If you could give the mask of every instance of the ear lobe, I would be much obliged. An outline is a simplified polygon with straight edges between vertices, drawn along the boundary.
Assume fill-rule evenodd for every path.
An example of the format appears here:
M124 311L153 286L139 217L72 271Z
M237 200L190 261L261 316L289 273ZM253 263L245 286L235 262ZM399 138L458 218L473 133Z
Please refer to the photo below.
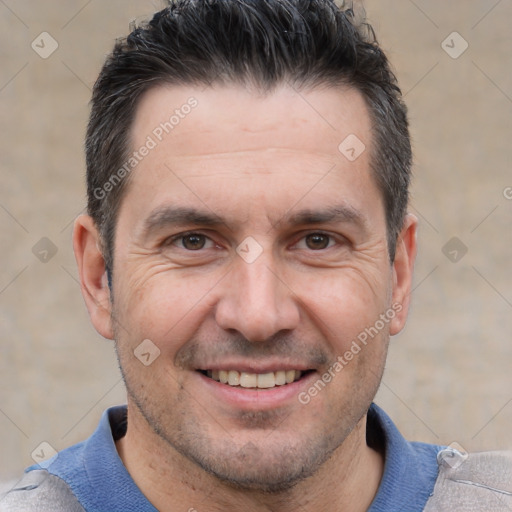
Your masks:
M92 322L98 333L108 339L113 339L110 293L103 255L100 249L100 236L92 218L87 215L81 215L75 220L73 235L73 246L78 269L82 293Z
M396 314L390 324L390 334L394 335L400 332L403 328L405 324L410 304L410 296L412 288L413 269L417 250L417 228L418 220L413 214L407 214L402 230L397 240L395 259L393 265L393 283L392 304L396 304Z

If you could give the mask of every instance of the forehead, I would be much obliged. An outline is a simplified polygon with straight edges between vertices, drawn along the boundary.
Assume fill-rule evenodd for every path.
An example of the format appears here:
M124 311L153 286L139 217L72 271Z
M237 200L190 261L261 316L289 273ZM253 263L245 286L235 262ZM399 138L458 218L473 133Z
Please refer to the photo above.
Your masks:
M340 156L338 145L350 135L357 135L368 148L371 129L367 106L360 92L351 87L322 87L306 90L297 90L289 86L282 86L270 92L263 92L240 86L219 86L204 88L178 86L170 87L159 86L151 89L143 95L139 103L131 131L133 147L138 148L149 134L159 146L172 144L175 156L197 156L216 153L280 148L294 148L299 139L303 149L317 153Z
M239 86L193 87L154 87L141 98L131 130L132 152L138 153L127 194L131 201L123 200L121 210L132 209L134 218L146 216L166 202L188 207L192 201L215 210L247 218L261 215L278 218L300 200L302 208L315 209L319 201L329 202L333 193L340 194L340 201L359 209L363 208L363 202L380 195L370 174L371 128L367 107L361 94L353 88L318 88L300 92L286 85L266 94Z

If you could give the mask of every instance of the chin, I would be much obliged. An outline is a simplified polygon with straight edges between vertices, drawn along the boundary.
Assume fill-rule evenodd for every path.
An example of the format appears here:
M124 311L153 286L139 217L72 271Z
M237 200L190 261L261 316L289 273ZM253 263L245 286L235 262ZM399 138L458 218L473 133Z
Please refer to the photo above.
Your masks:
M217 443L203 439L201 443L188 443L184 446L179 444L174 446L181 454L193 462L203 470L231 488L268 494L278 494L290 490L300 482L312 476L330 457L335 448L330 440L325 438L292 440L289 435L285 437L269 433L266 438L258 441L249 441L240 447L233 442L224 441ZM274 435L274 440L269 439Z

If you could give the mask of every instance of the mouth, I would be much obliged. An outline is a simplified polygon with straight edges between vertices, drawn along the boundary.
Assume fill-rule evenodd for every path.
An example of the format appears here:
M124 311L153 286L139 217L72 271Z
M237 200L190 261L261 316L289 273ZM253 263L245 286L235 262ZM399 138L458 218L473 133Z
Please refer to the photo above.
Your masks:
M263 373L252 373L234 370L198 370L199 373L215 381L228 386L242 388L250 390L272 389L278 387L283 387L298 381L304 378L315 370L308 370L304 371L291 369L293 370L281 370Z

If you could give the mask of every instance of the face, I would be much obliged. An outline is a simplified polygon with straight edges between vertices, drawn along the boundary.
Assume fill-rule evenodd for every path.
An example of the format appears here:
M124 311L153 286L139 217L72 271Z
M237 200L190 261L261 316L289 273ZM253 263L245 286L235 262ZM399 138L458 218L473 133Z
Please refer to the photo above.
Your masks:
M370 172L371 125L362 95L351 89L314 89L299 93L285 86L265 96L239 87L218 87L203 90L177 87L151 89L140 102L132 131L132 147L153 146L135 166L119 212L114 253L114 285L113 323L119 360L127 387L131 414L141 430L162 440L170 455L174 450L219 479L246 488L283 489L312 474L345 444L367 411L381 380L389 336L402 329L411 257L399 242L395 264L389 262L383 201ZM338 148L353 133L366 148L355 160L361 145ZM175 110L179 111L168 134L161 126Z

